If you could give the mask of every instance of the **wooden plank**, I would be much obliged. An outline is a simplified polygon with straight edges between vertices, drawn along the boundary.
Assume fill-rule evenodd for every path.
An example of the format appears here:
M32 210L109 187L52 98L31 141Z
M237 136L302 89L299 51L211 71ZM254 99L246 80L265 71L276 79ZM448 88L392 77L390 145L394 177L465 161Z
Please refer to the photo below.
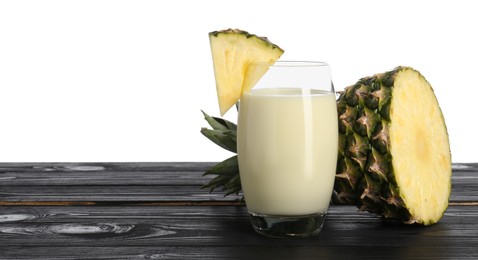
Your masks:
M73 172L77 171L80 172L94 172L115 171L113 172L130 171L188 171L192 170L197 171L205 171L217 163L218 162L121 162L117 163L99 162L84 162L72 163L64 162L57 163L53 162L13 163L8 163L2 162L0 165L0 172Z
M456 202L461 201L474 202L478 202L478 193L475 191L478 191L478 164L470 164L468 165L463 164L459 165L454 165L452 176L452 188L450 198L451 201Z
M360 259L391 256L400 258L405 257L422 257L430 259L443 259L448 258L461 259L478 257L477 243L478 228L475 224L478 217L478 207L451 206L438 224L427 227L387 223L367 213L358 213L353 206L332 206L323 230L317 237L306 239L270 239L255 234L252 230L244 207L205 207L2 207L0 218L0 256L7 258L23 258L47 259L68 257L120 259L125 258L145 259L149 257L180 258L202 257L209 258L241 258L255 256L288 256L287 258L301 259L305 257L331 257L335 258L355 256Z
M34 163L0 163L0 186L6 185L29 186L35 185L37 186L46 185L50 186L57 185L167 185L171 184L178 185L202 185L214 176L203 176L201 175L216 163L211 162L207 163L199 162L195 163L187 162L173 163L168 163ZM478 164L454 164L453 169L453 179L459 183L478 183Z
M177 185L185 184L189 185L194 184L203 184L213 177L201 177L203 173L216 163L198 163L182 162L180 163L34 163L0 163L0 185L65 185L154 185L173 184Z
M143 202L174 201L235 201L239 200L243 197L234 195L224 197L223 192L217 191L210 194L208 190L200 189L201 185L193 186L141 186L137 185L119 186L105 186L101 185L81 186L8 186L0 187L0 205L10 205L5 202L93 202L132 202L136 201ZM452 193L450 199L451 203L478 203L478 184L472 183L453 184Z
M157 163L142 167L133 165L128 167L124 165L105 166L103 171L85 171L85 169L93 169L94 165L71 166L55 166L57 170L47 171L53 166L49 165L40 168L45 171L35 172L31 167L23 168L17 167L13 170L5 171L8 167L2 166L3 172L0 172L0 206L3 202L76 201L104 202L109 201L115 202L122 201L205 201L209 200L216 201L235 201L241 197L234 196L224 197L220 190L211 194L206 190L199 189L212 177L202 177L202 171L211 164L204 163L186 164L184 172L178 167L181 163L170 164L166 163ZM476 164L464 165L455 165L452 180L452 191L450 200L455 203L460 202L478 202L478 173ZM152 171L153 167L158 167L158 171ZM63 171L72 168L77 169L73 171Z
M89 186L72 186L67 185L63 186L6 186L0 187L0 206L4 202L17 202L21 201L38 202L46 202L50 201L59 202L63 201L72 202L125 202L138 201L142 202L151 201L233 201L241 199L241 196L232 196L224 197L223 193L217 192L211 193L207 190L200 188L200 185L194 186L175 186L171 185L163 186L144 186L140 185L116 186L91 185Z
M124 171L84 172L79 171L69 172L61 172L57 171L51 172L10 172L0 173L0 186L56 186L54 185L62 186L66 185L75 186L106 185L110 186L139 185L149 186L168 185L205 185L213 176L202 176L204 171L190 171L192 170L176 171L157 170L155 171Z
M112 246L90 247L53 246L43 247L21 246L12 246L2 249L2 259L26 259L45 260L60 259L64 260L83 259L155 259L368 259L428 259L432 260L467 259L474 259L478 256L477 249L460 247L458 252L449 248L427 247L418 247L376 246L372 245L360 246L343 245L334 247L325 247L320 245L306 246L246 246L220 246L216 247L204 246L191 246L167 247L160 245L149 247L134 246L120 247Z

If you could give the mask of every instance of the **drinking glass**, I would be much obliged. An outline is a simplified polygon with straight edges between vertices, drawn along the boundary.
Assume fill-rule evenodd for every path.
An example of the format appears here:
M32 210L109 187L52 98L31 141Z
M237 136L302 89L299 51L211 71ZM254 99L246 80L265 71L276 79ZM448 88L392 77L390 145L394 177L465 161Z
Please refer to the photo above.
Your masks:
M337 158L338 140L338 124L335 94L331 78L330 69L328 63L305 61L280 61L272 65L261 63L255 63L248 66L246 78L252 78L265 72L249 93L243 93L240 100L237 138L238 158L241 182L246 204L254 230L263 235L273 237L306 237L318 234L322 228L333 191Z

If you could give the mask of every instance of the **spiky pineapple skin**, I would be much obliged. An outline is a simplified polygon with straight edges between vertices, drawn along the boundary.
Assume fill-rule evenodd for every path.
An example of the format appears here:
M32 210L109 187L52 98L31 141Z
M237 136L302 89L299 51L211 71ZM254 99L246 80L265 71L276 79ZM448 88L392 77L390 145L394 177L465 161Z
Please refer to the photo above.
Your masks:
M337 101L337 106L339 118L339 146L336 178L333 197L334 204L355 204L362 210L375 213L385 218L398 220L405 223L434 224L439 219L418 219L412 214L401 193L396 177L392 161L393 157L390 151L390 143L389 128L391 123L390 110L395 79L399 73L408 70L416 71L409 67L398 67L391 71L360 79L356 84L346 88Z

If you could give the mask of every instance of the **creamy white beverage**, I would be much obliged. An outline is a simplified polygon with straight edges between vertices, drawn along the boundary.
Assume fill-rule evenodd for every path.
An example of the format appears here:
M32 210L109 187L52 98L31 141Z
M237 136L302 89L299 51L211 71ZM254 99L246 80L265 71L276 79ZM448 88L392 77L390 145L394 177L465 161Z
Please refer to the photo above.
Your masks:
M249 211L259 214L293 216L327 212L333 188L337 158L338 130L335 93L317 90L286 88L273 88L271 89L259 89L243 94L240 100L240 108L238 121L237 144L241 184Z

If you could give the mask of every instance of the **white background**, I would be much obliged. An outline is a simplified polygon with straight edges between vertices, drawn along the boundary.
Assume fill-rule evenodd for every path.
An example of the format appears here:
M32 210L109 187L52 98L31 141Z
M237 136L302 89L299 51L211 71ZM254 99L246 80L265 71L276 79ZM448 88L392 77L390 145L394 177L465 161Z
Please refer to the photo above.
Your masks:
M239 28L268 38L287 51L281 59L301 59L327 61L331 64L333 80L338 91L356 82L359 78L392 69L399 65L411 66L420 71L433 86L446 120L451 142L453 162L478 162L476 130L478 84L476 79L478 55L478 15L473 1L373 1L369 0L329 1L262 1L256 0L226 1L189 0L159 1L62 1L0 1L0 162L31 161L219 161L229 157L229 153L216 146L200 134L200 128L206 126L201 109L215 116L219 115L207 32L221 29ZM236 113L232 110L225 117L235 122Z

